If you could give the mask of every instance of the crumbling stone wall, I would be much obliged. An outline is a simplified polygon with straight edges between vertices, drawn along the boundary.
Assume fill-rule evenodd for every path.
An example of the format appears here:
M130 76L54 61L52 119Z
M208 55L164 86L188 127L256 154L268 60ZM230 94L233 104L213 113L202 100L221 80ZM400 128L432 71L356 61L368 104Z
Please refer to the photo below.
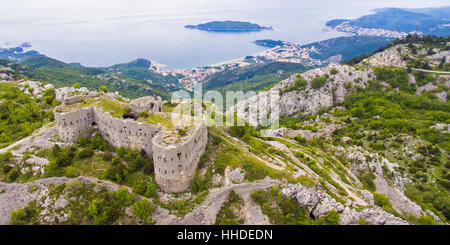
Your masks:
M147 97L143 97L130 101L129 105L128 105L130 109L134 112L138 114L142 112L154 112L158 113L162 112L162 99L158 96L156 100L151 96L145 96Z
M187 140L185 140L178 144L166 146L161 143L165 134L158 134L153 140L153 156L156 181L162 190L166 192L181 192L187 190L189 187L191 179L194 177L197 166L205 150L207 142L207 129L206 125L198 125L194 130Z
M152 155L153 152L152 147L152 139L162 128L162 126L153 125L139 122L132 119L123 119L112 117L109 113L105 112L100 108L94 107L94 121L100 133L107 142L115 147L128 147L132 149L144 150L148 155Z
M54 114L57 128L58 128L59 139L64 142L75 142L79 135L86 135L90 127L94 121L94 113L93 108L84 108L72 112L64 113L59 113L55 108Z

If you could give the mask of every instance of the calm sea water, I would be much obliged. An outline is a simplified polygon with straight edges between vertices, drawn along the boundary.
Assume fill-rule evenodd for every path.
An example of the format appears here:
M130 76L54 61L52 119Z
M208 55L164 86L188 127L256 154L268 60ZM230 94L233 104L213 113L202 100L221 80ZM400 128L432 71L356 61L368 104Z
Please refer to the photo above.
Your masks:
M431 0L423 1L401 0L380 0L374 1L344 0L219 0L92 0L0 0L0 45L28 42L33 43L33 48L51 57L67 62L79 62L86 66L105 66L130 61L139 57L150 59L167 65L171 68L187 68L211 64L246 56L264 50L251 42L257 39L279 39L304 44L339 36L343 34L323 32L325 21L335 18L354 18L371 13L371 9L385 7L405 7L409 8L432 7L448 5L448 0ZM202 23L213 20L231 20L250 21L261 25L273 26L274 30L252 33L211 33L198 30L185 29L184 25Z

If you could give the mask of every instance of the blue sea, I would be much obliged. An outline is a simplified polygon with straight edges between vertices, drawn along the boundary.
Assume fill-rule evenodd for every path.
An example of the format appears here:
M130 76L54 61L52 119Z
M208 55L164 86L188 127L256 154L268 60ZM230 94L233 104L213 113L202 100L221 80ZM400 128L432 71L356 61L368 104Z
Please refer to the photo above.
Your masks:
M217 63L238 58L265 50L251 42L258 39L273 39L297 42L303 44L344 35L340 33L332 33L323 31L326 21L336 18L353 18L372 13L371 9L387 7L401 7L410 8L433 7L448 5L448 0L429 0L425 1L403 0L381 0L373 1L347 0L226 0L157 0L45 0L1 0L0 5L0 47L29 41L36 50L48 56L67 62L79 62L86 66L106 66L130 61L137 58L146 58L166 65L170 68L189 68ZM272 26L275 30L249 33L215 33L183 28L188 24L198 24L213 20L230 20L249 21L266 26Z

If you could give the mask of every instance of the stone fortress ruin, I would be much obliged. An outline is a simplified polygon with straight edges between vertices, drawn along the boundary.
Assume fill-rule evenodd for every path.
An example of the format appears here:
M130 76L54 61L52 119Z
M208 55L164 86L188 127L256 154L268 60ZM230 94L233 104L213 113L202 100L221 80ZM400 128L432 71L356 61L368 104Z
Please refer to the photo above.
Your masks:
M156 182L164 192L182 192L187 190L194 175L199 161L205 150L207 142L207 126L203 123L187 127L176 126L171 124L171 115L162 111L162 101L160 97L155 98L148 96L129 101L112 93L90 92L86 94L67 96L61 99L62 104L54 109L54 114L60 140L64 142L76 142L79 136L88 135L91 127L95 127L105 140L115 147L128 147L132 149L144 150L146 154L153 157Z

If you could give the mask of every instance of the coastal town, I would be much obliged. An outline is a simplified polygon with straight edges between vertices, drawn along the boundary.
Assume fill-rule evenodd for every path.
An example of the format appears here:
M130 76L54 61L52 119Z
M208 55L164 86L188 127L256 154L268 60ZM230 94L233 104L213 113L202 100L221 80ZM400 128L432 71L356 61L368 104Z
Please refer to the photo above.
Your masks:
M280 41L280 45L270 48L258 53L244 57L207 66L199 67L188 69L168 69L166 65L160 64L154 61L151 61L151 65L149 69L159 74L164 75L183 76L179 79L179 83L183 85L188 90L192 90L194 83L203 80L208 76L221 71L225 71L232 68L242 67L254 64L261 64L275 62L281 62L298 63L310 67L316 67L339 61L340 60L333 59L337 57L331 57L326 60L313 59L310 55L313 53L319 53L320 51L314 46L307 48L294 42Z
M376 28L364 28L356 26L351 25L350 21L346 21L334 27L328 26L323 29L326 31L334 31L355 34L353 35L368 36L380 36L394 38L403 38L407 36L409 34L414 34L423 35L423 33L418 31L414 31L409 33L389 30Z

